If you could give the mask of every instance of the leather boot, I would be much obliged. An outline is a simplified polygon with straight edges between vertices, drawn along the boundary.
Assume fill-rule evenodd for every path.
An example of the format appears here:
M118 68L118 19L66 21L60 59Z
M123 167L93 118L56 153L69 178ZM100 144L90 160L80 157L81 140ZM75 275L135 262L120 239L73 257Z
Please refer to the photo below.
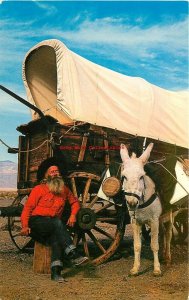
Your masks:
M89 258L85 256L81 256L77 251L76 249L72 250L68 255L68 256L72 263L73 264L76 266L79 266L85 264L89 261Z
M62 267L58 266L53 266L51 269L51 280L55 280L54 281L60 282L60 283L65 281L63 277L62 278L61 273Z

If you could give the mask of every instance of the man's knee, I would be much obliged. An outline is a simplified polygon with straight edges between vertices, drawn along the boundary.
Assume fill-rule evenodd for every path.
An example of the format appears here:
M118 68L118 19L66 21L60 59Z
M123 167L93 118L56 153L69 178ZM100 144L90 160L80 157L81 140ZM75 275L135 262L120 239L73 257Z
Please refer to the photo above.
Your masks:
M62 223L62 221L58 218L53 218L53 225L55 230L62 230L60 231L65 230L66 230L66 225Z

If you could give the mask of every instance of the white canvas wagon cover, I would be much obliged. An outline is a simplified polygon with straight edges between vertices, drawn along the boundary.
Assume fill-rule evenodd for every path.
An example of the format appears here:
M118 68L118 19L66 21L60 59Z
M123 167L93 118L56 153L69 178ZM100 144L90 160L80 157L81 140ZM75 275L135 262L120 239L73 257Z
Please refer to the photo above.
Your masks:
M187 92L174 92L163 89L152 84L141 78L127 76L95 64L71 51L60 41L56 40L46 40L39 43L35 46L27 53L23 63L23 79L27 94L28 101L35 105L44 112L44 114L53 116L62 124L69 123L73 121L82 121L119 130L135 135L157 139L173 144L187 148L189 148L189 100Z

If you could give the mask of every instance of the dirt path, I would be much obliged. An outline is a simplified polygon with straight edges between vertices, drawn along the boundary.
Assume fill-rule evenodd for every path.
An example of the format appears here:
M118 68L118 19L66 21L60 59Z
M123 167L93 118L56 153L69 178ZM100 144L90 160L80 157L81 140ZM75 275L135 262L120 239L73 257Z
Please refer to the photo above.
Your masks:
M138 300L142 299L147 300L186 300L188 297L188 280L187 265L188 261L187 254L187 245L178 245L173 247L173 265L167 269L165 265L162 265L162 276L157 278L153 277L152 271L153 263L153 258L148 244L143 246L142 255L142 263L140 276L134 277L129 277L128 274L133 262L133 257L132 236L128 235L129 229L126 230L125 237L120 247L119 252L111 261L97 267L90 266L79 268L65 268L63 274L67 281L63 284L58 284L50 280L48 275L42 275L34 274L32 270L32 254L24 254L18 253L11 241L8 232L0 229L0 239L1 243L0 248L0 267L1 275L0 300L74 300L98 300ZM3 228L6 223L6 219L0 218L0 228Z

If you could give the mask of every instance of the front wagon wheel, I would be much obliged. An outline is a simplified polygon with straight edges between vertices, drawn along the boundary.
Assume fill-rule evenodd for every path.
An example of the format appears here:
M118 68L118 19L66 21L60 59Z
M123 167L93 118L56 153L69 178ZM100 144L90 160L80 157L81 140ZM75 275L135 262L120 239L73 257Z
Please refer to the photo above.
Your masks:
M33 249L34 245L34 241L30 238L32 237L23 236L20 234L21 230L21 223L20 216L9 216L8 219L8 230L12 241L17 248L18 249L23 252L27 252ZM19 196L15 198L11 206L19 206L23 198L23 196Z
M100 187L100 177L92 173L80 172L74 172L68 176L73 194L80 199L81 208L78 214L78 218L77 225L73 234L73 243L82 249L86 256L88 256L92 263L96 265L104 262L113 255L122 240L125 230L125 210L121 207L114 204L113 200L108 201L103 199L98 196L98 192Z

